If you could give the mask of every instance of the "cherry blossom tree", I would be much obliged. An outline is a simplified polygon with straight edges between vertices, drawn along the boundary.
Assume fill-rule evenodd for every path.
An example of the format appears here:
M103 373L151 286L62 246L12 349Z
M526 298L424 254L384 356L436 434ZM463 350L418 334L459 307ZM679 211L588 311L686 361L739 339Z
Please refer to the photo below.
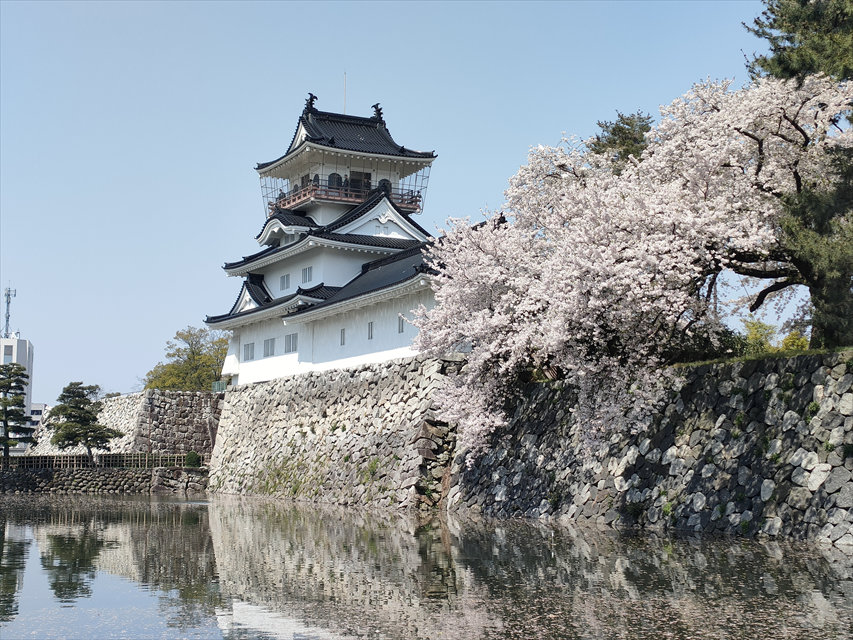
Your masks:
M590 446L597 445L615 429L644 429L644 419L674 374L666 366L683 343L701 337L714 341L722 328L718 298L720 274L727 270L771 282L751 301L754 306L791 291L792 284L808 284L808 264L786 252L781 240L787 199L807 188L816 192L831 188L837 178L832 155L853 148L852 132L838 123L852 103L849 85L812 75L801 82L759 78L746 88L732 91L728 82L703 82L662 110L660 123L647 134L648 144L640 158L633 158L616 174L609 158L592 152L578 140L565 140L560 147L536 147L510 183L505 207L474 227L466 220L455 220L431 249L436 307L418 310L419 348L434 353L460 348L470 351L466 367L448 381L441 403L445 418L458 423L463 443L473 455L484 450L491 430L505 423L507 404L531 370L565 378L578 395L573 419L583 426ZM853 222L849 208L831 221L838 233L850 233Z

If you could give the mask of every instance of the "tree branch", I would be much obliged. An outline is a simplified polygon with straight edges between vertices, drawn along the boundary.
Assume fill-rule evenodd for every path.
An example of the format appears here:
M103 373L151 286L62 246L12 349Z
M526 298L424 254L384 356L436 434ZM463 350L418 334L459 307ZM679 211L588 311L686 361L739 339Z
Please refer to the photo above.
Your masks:
M750 312L754 312L761 306L768 295L774 292L779 291L795 284L802 284L799 279L789 278L782 281L778 281L767 287L760 292L753 303L749 307Z

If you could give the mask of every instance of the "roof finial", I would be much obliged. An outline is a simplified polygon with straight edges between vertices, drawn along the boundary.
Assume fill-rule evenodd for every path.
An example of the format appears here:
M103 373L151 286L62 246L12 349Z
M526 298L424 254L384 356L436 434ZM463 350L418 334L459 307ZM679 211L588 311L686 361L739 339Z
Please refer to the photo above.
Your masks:
M315 110L314 104L317 99L316 95L310 92L309 93L309 97L306 99L305 110L311 111Z
M373 119L376 119L384 122L383 117L383 113L379 103L375 103L372 107L374 111Z

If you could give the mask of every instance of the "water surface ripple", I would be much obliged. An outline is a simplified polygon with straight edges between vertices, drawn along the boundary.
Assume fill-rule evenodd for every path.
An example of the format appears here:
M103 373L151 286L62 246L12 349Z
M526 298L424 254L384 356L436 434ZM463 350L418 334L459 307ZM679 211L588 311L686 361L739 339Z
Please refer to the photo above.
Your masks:
M596 639L853 638L853 559L834 548L741 540L660 537L519 522L437 519L425 522L395 515L227 497L195 502L121 497L41 497L5 496L0 504L0 638L283 638L297 640L342 639Z

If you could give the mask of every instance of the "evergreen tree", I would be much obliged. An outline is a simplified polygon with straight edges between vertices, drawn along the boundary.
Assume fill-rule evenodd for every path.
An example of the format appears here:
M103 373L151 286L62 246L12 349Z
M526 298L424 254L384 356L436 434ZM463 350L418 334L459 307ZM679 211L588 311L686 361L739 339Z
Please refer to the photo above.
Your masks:
M753 26L743 24L749 32L767 41L770 48L769 55L755 56L748 66L753 75L769 75L783 79L794 78L803 79L806 75L822 72L836 79L849 79L853 73L853 0L765 0L766 8L753 22Z
M638 160L647 145L645 135L651 130L653 119L651 115L639 111L626 115L617 110L617 119L613 121L598 121L597 126L603 131L587 143L590 152L612 156L615 174L619 174L631 155Z
M101 388L96 385L85 385L81 382L70 382L57 399L57 405L50 410L50 425L55 430L50 442L62 449L81 445L85 447L90 464L94 462L92 449L101 449L109 451L109 441L124 434L120 431L97 423L98 414L102 405L97 399Z
M822 185L798 179L796 191L785 196L786 215L781 219L780 250L792 266L779 271L777 280L763 291L751 306L751 310L757 309L768 294L799 284L808 287L811 300L811 348L843 346L853 344L853 149L841 147L831 151L833 158L826 180ZM797 78L801 85L808 74L823 73L838 81L849 81L853 76L853 0L766 0L766 8L752 26L744 25L754 35L766 39L770 47L770 55L754 57L748 68L753 75L768 75L784 79Z
M25 413L25 395L29 377L24 366L17 363L0 364L0 441L3 451L3 460L2 465L4 470L9 468L9 448L20 442L34 442L32 435L34 428L28 425L28 419Z

